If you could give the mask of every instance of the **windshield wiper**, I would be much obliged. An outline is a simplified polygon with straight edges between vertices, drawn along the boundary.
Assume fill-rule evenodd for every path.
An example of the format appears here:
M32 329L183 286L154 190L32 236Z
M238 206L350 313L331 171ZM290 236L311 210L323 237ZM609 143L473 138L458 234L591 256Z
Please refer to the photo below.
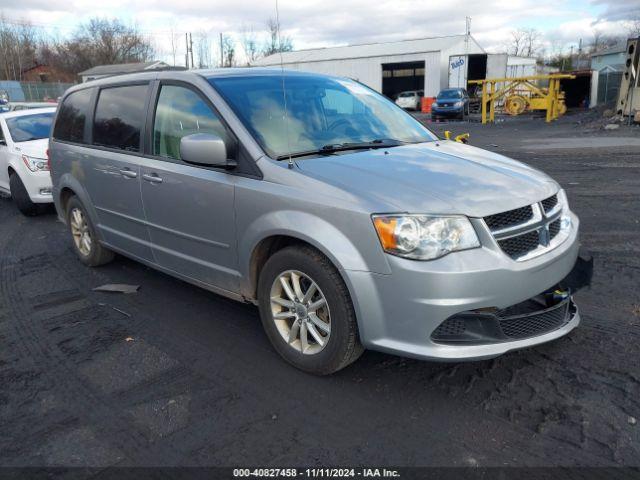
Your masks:
M368 142L346 142L342 143L328 144L316 149L306 151L296 152L289 154L284 154L276 157L277 160L281 160L317 154L330 154L341 151L383 148L392 147L402 145L408 143L403 141L392 139L376 139Z

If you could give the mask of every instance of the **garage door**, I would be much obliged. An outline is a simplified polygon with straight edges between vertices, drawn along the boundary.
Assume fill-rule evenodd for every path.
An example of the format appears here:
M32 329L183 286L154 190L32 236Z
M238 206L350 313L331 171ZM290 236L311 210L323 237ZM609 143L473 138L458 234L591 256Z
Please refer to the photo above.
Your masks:
M382 94L394 100L400 92L407 91L421 91L424 89L425 61L419 61L417 62L410 62L390 63L382 65Z

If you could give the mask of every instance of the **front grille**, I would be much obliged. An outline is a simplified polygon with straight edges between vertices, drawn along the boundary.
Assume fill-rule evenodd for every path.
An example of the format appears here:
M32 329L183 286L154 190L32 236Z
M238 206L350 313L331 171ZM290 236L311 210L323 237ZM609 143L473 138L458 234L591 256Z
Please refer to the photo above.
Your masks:
M516 339L525 338L540 335L556 329L563 325L567 320L567 315L570 302L566 301L553 307L536 314L531 314L523 316L500 319L500 325L501 329L505 336Z
M536 249L539 245L539 234L537 229L518 236L508 238L503 240L499 240L498 243L502 250L513 259L516 259Z
M557 236L560 231L561 225L561 221L562 220L558 219L549 224L549 227L550 239L552 239L556 236Z
M515 260L520 260L532 252L537 251L532 255L544 253L544 249L554 248L549 243L561 233L561 222L559 218L559 200L556 194L536 204L488 216L483 218L501 249L510 257ZM554 246L559 242L555 241Z
M556 206L558 202L557 195L554 195L546 199L541 202L545 213L547 213L553 210Z
M531 206L527 206L484 217L484 220L491 230L498 230L524 223L530 220L533 216L533 210Z

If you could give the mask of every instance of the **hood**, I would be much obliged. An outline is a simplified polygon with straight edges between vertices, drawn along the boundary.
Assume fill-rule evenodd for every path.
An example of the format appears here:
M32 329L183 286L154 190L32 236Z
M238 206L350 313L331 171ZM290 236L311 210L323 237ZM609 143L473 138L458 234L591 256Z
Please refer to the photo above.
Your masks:
M14 146L17 153L23 154L33 158L47 159L46 152L48 148L49 138L34 140L31 141L15 143Z
M545 174L524 164L495 153L451 141L439 141L384 149L370 150L301 160L296 163L305 174L370 200L380 212L396 212L450 214L462 214L472 217L480 217L520 207L540 201L556 193L559 188L558 184Z

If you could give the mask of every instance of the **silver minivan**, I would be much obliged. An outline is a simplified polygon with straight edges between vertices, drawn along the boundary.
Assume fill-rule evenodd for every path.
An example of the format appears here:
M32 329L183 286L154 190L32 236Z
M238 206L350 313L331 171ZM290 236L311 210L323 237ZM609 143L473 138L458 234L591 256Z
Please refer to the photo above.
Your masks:
M588 280L591 265L579 258L578 219L570 210L565 192L549 176L524 164L484 150L441 139L392 102L362 84L348 79L276 69L227 69L215 71L159 72L121 76L85 83L67 91L58 110L49 148L54 201L59 215L69 227L76 255L89 267L112 261L116 252L221 295L258 305L264 329L277 352L295 367L318 374L332 373L355 361L365 348L422 359L456 361L488 358L564 336L581 320L571 294Z

